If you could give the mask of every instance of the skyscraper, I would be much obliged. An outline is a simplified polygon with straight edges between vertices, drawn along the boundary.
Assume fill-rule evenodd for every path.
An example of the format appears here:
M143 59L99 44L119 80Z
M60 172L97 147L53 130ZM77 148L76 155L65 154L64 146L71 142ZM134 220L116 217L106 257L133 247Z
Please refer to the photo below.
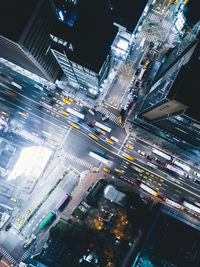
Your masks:
M50 38L49 33L56 18L55 13L55 9L51 0L21 0L15 1L7 0L1 2L0 17L0 56L29 71L40 76L41 77L53 82L62 75L62 71L50 49Z
M153 127L166 133L172 137L175 141L183 143L198 149L200 148L200 140L199 136L200 126L200 122L199 99L198 95L200 80L199 74L200 64L200 43L199 39L200 35L199 31L200 21L194 27L193 32L188 33L188 38L186 37L178 47L172 51L171 55L167 58L160 70L154 83L145 99L145 100L138 116L145 124L148 127ZM192 37L193 35L193 39L189 39Z
M85 5L79 10L73 12L68 9L71 8L67 5L62 6L62 10L57 8L57 12L59 20L55 23L50 35L52 41L51 48L54 55L68 79L68 84L75 88L86 90L90 89L91 92L97 90L101 83L108 73L110 65L110 51L112 43L118 31L117 27L113 26L112 21L110 21L105 13L105 9L100 0L98 1L95 6L89 6ZM70 17L66 18L66 14L73 14L73 21Z

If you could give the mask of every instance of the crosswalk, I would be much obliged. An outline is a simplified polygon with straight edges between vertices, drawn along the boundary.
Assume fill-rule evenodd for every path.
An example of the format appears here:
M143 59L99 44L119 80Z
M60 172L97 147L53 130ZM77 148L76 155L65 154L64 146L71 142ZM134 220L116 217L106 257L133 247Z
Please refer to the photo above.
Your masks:
M23 262L23 260L24 260L30 256L31 254L32 256L31 249L30 247L28 250L24 252L24 253L20 259L20 260L18 261Z
M88 162L81 159L75 156L74 155L67 152L66 151L65 158L66 158L71 161L73 161L83 166L83 167L87 167L85 168L89 169L93 168L93 165Z
M173 25L171 21L165 20L167 19L162 18L156 14L150 12L147 16L146 22L143 26L140 33L139 34L142 38L144 37L147 41L152 42L161 41L165 41L166 38L169 32ZM174 36L172 35L170 35L169 41L171 44L174 40ZM150 24L153 23L153 25Z
M124 127L124 123L120 124L118 120L118 117L109 111L105 108L104 107L100 107L98 110L99 112L106 116L112 121L123 128Z
M15 264L18 262L0 245L0 254L4 256L10 263Z
M157 15L153 13L148 13L147 18L150 22L154 22L161 25L163 27L167 29L170 29L172 27L172 23L171 22L166 20L167 19L162 19Z

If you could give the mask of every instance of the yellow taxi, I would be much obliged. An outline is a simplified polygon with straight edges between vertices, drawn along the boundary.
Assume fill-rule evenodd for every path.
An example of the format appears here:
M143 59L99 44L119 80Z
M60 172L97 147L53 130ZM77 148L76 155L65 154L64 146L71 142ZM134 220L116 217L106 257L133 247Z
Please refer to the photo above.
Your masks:
M41 132L48 136L50 136L52 135L48 132L44 130Z
M90 133L89 132L89 136L95 140L98 141L100 139L94 135Z
M64 115L69 116L69 113L66 112L62 110L59 112L62 113Z
M131 156L126 154L123 154L123 156L132 161L135 159Z
M100 129L98 130L101 134L105 135L106 134L105 131L104 131Z
M71 102L73 101L73 99L69 97L66 98L66 99Z
M17 223L22 224L23 223L23 219L20 217L18 217L16 221Z
M113 144L114 144L114 142L107 138L105 139L108 143Z
M10 200L14 202L19 202L19 199L14 197L11 197Z
M56 145L57 143L57 142L51 139L50 142L51 144Z
M133 150L133 146L128 144L126 144L126 147L132 150Z
M38 135L39 134L33 131L32 134L37 137Z
M71 105L71 102L65 99L64 98L63 102L69 105L70 103Z
M72 104L70 103L74 100L72 99L73 98L67 97L62 101L67 104Z
M150 62L151 61L147 60L144 65L146 68Z
M31 211L31 209L28 209L25 213L26 216L28 216L28 215Z
M122 117L121 114L118 118L119 123L122 124Z
M108 173L110 173L110 170L106 168L103 169L103 170Z
M124 171L116 168L114 170L119 173L122 174L124 173Z
M70 123L70 125L77 129L81 129L80 128L77 124L73 123Z

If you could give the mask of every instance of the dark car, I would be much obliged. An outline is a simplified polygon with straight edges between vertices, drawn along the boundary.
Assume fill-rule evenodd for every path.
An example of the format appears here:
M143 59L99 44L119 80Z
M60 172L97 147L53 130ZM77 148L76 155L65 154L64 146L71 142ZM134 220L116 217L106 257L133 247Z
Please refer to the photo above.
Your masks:
M90 122L88 122L87 125L92 128L95 126Z
M137 95L133 95L133 100L135 103L138 99L138 96Z
M1 78L6 79L6 75L2 73L0 73Z
M155 156L154 161L155 161L159 164L163 165L166 164L162 161L160 160L162 159L160 159L156 157Z
M102 122L103 121L105 122L109 120L109 117L105 116L103 116L102 118Z
M140 87L141 85L141 81L136 81L135 86L136 87Z
M150 155L146 155L146 157L148 160L152 160L154 158Z
M138 76L141 70L139 69L137 69L135 73L136 76Z
M12 226L12 224L10 223L5 227L5 231L9 231L9 230Z
M99 131L95 130L94 132L96 135L100 135L101 133Z

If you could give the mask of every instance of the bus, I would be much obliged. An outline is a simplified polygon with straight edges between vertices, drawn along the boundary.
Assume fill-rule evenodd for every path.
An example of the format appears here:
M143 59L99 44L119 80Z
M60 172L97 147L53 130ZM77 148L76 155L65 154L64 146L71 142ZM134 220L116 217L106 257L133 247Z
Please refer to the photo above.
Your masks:
M43 229L44 227L52 222L54 222L52 221L56 218L56 214L54 212L50 212L49 214L43 221L40 225L40 228Z
M172 163L180 167L186 171L188 171L188 172L192 169L187 165L186 164L179 162L181 161L173 160Z
M110 132L113 130L107 126L103 125L103 124L96 121L94 123L95 126L106 131L106 132Z
M60 210L64 207L64 203L65 204L69 201L70 195L71 194L65 194L61 200L59 201L54 209L54 211L56 211Z
M140 188L141 188L145 191L151 194L152 195L156 196L154 197L158 196L158 193L151 188L147 186L142 183L140 184Z
M89 152L89 156L90 156L104 163L105 164L107 164L111 162L105 158L102 156L101 156L98 154L94 152Z
M153 147L152 152L157 155L158 155L163 158L165 158L165 159L170 161L171 160L171 156L170 156L167 154L166 154L163 152L154 148Z
M185 175L184 171L183 171L180 169L173 166L169 164L165 164L165 167L170 170L182 176L186 176Z
M73 109L69 107L65 110L68 112L82 119L86 118L85 117L85 115L77 111L76 111Z
M183 206L184 206L189 209L194 211L199 214L200 214L200 208L192 204L185 201L183 201Z

